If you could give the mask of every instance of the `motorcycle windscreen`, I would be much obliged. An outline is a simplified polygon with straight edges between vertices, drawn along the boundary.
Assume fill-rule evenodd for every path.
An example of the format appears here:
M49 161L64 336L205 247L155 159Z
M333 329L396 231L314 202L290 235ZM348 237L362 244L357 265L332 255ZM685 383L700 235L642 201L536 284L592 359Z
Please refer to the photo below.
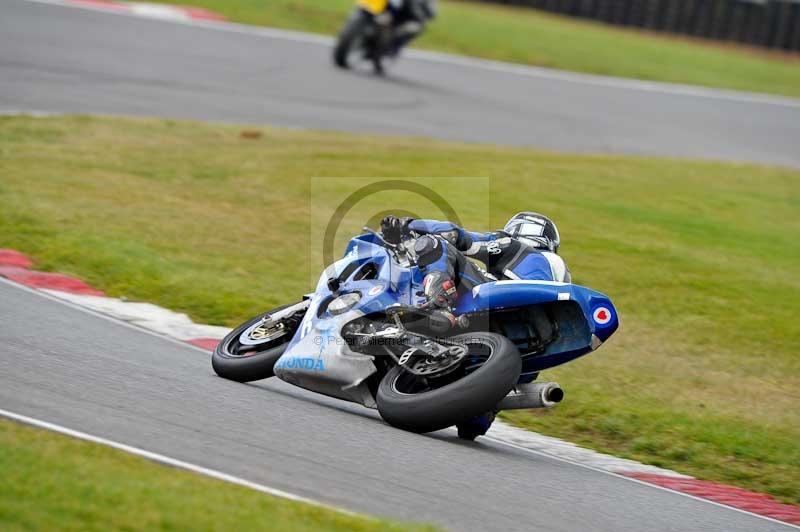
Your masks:
M326 268L320 276L315 291L318 295L331 293L327 286L329 278L338 278L342 283L353 277L364 264L373 262L380 271L380 276L389 279L391 275L391 268L392 260L386 249L381 246L365 241L357 239L352 239L347 248L344 257L338 260Z

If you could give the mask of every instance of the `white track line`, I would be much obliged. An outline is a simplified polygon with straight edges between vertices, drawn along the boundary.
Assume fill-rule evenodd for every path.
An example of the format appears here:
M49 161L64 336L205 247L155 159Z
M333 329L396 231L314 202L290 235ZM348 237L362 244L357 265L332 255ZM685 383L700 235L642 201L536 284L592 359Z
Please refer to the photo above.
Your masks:
M418 60L493 71L508 74L596 86L665 94L733 101L744 103L775 105L793 108L800 108L800 100L788 97L724 89L709 88L691 85L662 82L655 82L565 71L505 62L412 49L405 52L408 57ZM318 45L332 46L334 39L330 37L295 31L226 22L198 20L172 20L154 19L162 22L179 24L221 31L259 36L274 39ZM116 11L89 5L70 4L63 0L25 0L36 3L95 11L114 15L143 18L140 14L122 11Z
M707 499L653 484L612 471L600 468L539 450L528 448L518 444L486 435L482 437L496 444L500 444L516 450L551 459L611 476L653 488L672 493L723 508L762 519L788 527L800 530L800 526L795 525L766 516L750 512L746 510L723 504ZM94 316L168 341L175 344L190 348L208 355L209 351L187 343L117 319L76 304L64 299L58 298L40 290L27 287L0 277L0 283L28 292ZM292 494L287 494L292 498L348 514L362 516L346 510L330 506ZM26 417L0 409L0 415L14 419ZM253 485L260 486L243 479L238 479L242 482L234 482L246 486ZM110 442L115 448L129 447L122 443ZM207 470L213 473L232 478L237 478L217 471ZM37 423L53 425L47 422L31 419ZM67 428L59 427L64 430L74 432ZM204 468L187 464L191 467ZM273 488L263 487L269 491ZM85 435L91 438L98 438L93 436ZM163 457L169 460L174 460L167 457ZM138 450L145 453L149 451Z
M56 424L0 409L0 416L29 425L59 433L67 436L117 449L162 464L178 468L255 490L263 493L282 498L319 507L353 516L370 519L370 517L332 506L304 497L215 470L193 464L157 453L146 450L72 429Z

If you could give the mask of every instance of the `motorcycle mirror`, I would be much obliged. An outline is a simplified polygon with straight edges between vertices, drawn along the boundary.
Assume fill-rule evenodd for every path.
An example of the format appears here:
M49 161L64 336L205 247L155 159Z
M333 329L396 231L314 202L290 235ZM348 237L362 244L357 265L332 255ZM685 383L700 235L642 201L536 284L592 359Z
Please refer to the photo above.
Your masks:
M337 277L332 277L327 280L327 285L328 289L332 292L337 292L341 285L341 280Z

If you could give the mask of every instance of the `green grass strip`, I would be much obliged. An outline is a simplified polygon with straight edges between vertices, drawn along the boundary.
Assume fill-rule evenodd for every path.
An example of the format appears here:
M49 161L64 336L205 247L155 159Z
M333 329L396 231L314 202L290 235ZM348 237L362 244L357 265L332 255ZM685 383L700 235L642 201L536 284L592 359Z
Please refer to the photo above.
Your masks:
M181 470L163 466L118 450L0 419L0 468L3 488L0 492L0 526L7 532L29 530L93 531L126 530L204 530L227 531L252 530L275 531L375 531L434 530L429 528L349 515L328 509L269 496L246 488Z

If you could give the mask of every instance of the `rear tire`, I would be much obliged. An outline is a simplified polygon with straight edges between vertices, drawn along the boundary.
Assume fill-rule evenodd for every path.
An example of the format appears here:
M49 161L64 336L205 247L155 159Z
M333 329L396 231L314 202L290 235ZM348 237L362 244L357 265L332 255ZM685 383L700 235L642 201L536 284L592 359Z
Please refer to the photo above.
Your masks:
M441 387L417 393L406 393L398 390L398 383L410 375L404 368L397 366L390 370L380 382L376 398L378 409L383 419L395 427L419 433L430 432L466 422L477 416L494 410L499 401L512 389L520 375L521 367L520 353L514 344L502 335L491 333L472 333L451 337L453 341L464 342L490 352L488 359L482 366L465 376Z
M239 346L238 342L242 333L262 319L266 315L272 314L289 306L284 305L249 320L234 329L217 345L212 356L212 366L214 370L220 377L238 382L247 382L269 378L274 375L273 369L275 364L285 350L288 343L294 335L294 331L290 331L273 342L266 344L264 350L254 349L246 352L251 354L243 355L238 352Z
M356 41L364 34L366 29L372 22L368 15L359 10L348 21L339 36L335 47L333 57L335 65L344 69L348 69L351 65L348 64L348 58Z

